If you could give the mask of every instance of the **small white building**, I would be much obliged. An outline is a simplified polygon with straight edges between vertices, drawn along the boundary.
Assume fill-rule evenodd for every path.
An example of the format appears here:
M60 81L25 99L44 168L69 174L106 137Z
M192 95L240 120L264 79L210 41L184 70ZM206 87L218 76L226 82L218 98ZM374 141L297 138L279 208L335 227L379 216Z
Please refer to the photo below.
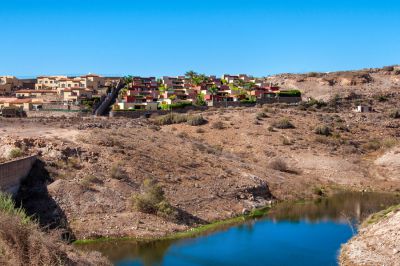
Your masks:
M362 105L358 105L356 109L356 112L364 113L365 112L371 112L372 110L373 109L369 106Z

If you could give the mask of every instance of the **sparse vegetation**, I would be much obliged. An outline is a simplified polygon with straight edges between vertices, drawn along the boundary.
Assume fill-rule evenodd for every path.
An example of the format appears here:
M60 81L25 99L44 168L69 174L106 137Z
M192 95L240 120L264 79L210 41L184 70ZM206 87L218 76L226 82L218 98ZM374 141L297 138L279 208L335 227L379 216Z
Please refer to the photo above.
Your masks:
M164 192L161 186L153 179L144 179L142 187L142 193L138 195L134 195L132 198L133 203L133 207L137 210L141 212L152 214L156 214L163 217L168 218L177 218L177 210L168 203L165 197Z
M191 125L192 126L198 126L203 125L207 123L207 120L202 117L204 116L200 115L189 115L187 118L187 124Z
M288 118L284 118L282 119L281 119L277 121L273 122L272 126L275 128L282 129L291 129L295 128L295 127Z
M9 158L7 159L12 159L16 158L21 157L23 153L21 149L19 148L14 148L10 150L7 157Z
M330 136L332 133L332 131L330 127L325 125L323 126L319 126L315 128L314 132L319 135Z
M365 149L368 151L375 151L381 148L382 146L381 142L379 140L375 139L371 140L364 144L363 147Z
M279 158L276 158L269 163L269 167L272 169L283 172L287 172L288 171L288 167L286 163L283 159Z
M127 178L128 177L126 172L122 167L120 164L115 164L111 167L110 172L110 177L114 179L122 180Z
M259 120L263 120L261 119L266 118L269 116L264 112L259 112L258 114L257 112L256 119Z
M41 231L38 224L27 216L24 210L16 207L10 196L0 193L0 265L111 265L97 253L84 254L80 252L74 252L73 249L69 248L61 241L56 232L52 234L47 234Z

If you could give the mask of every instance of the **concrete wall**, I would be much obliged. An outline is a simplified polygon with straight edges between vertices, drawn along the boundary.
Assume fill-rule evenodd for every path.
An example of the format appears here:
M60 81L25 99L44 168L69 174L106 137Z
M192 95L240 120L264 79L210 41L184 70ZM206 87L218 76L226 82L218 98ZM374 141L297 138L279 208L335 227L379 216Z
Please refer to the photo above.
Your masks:
M24 158L4 163L0 164L0 191L10 192L14 194L18 191L21 181L26 177L27 177L33 165L38 158L35 156L31 156Z

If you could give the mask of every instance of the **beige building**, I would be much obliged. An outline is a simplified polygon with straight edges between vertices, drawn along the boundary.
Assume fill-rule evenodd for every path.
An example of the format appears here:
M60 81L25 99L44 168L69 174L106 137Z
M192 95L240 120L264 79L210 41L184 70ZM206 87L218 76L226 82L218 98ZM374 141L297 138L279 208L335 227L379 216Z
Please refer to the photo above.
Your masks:
M32 99L27 99L9 98L0 98L0 109L6 108L9 107L13 107L21 109L25 111L33 110L32 109Z
M83 88L67 88L62 91L62 94L64 102L78 102L81 100L88 99L92 98L92 90Z
M62 99L60 93L54 90L19 90L17 91L16 92L16 97L19 98L32 98L41 99L47 101L61 101Z
M0 96L4 96L9 95L17 88L18 88L22 86L22 82L17 78L13 76L0 76Z
M97 90L101 87L105 86L105 78L94 74L89 74L84 76L78 77L56 76L42 76L37 78L37 82L35 86L35 90L56 90L60 92L64 89L69 88L84 88L93 90Z

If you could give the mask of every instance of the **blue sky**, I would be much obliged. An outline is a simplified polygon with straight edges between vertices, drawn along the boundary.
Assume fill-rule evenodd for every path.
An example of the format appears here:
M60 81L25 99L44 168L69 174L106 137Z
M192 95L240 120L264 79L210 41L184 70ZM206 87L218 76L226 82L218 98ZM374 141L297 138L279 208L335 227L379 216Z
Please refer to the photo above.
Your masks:
M28 76L44 74L81 74L85 73L151 75L159 76L181 74L188 70L220 75L224 73L247 73L260 76L284 72L331 71L400 64L400 1L394 0L255 0L150 0L142 1L130 0L2 0L0 7L0 74L12 74L20 76Z

